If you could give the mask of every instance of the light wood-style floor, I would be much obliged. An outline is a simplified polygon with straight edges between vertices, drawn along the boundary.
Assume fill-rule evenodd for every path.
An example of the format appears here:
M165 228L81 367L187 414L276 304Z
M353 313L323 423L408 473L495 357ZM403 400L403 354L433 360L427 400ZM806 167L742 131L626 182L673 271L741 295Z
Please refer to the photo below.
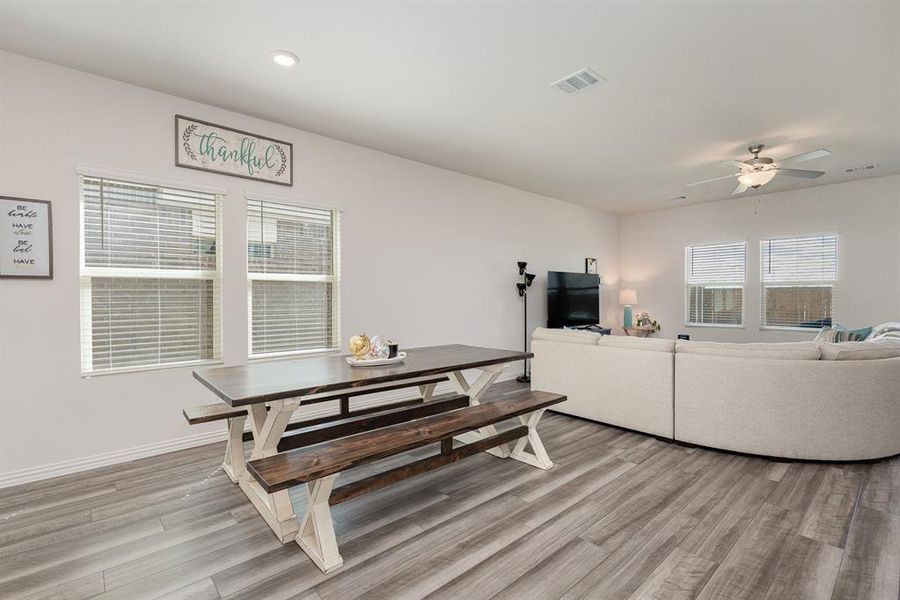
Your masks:
M280 544L238 489L219 470L224 444L215 444L0 491L0 598L111 598L344 600L352 598L529 599L545 598L658 599L897 599L900 585L900 459L851 465L781 462L686 447L560 415L547 414L539 429L556 467L549 472L482 454L334 508L345 567L324 576L295 544ZM495 385L494 395L513 389L515 382ZM294 498L299 511L303 502L302 489Z

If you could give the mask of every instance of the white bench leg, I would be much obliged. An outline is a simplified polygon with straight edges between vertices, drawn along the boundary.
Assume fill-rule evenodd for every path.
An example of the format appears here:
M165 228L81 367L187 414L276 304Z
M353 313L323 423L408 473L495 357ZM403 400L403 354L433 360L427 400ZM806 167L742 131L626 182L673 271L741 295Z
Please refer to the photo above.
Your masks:
M509 456L514 459L533 466L546 470L552 468L553 464L549 457L537 432L536 427L544 412L543 409L519 417L522 424L528 426L528 435L518 440ZM525 449L527 444L531 444L532 453L527 452Z
M338 550L337 543L330 511L329 498L338 474L336 473L306 484L308 495L308 506L300 524L299 532L296 537L296 542L323 572L328 573L342 566L344 562Z
M284 490L270 494L265 491L246 471L240 481L241 488L276 535L284 543L290 541L299 529L299 524L291 503L288 491ZM277 454L277 446L283 435L291 416L299 405L299 400L270 402L268 411L253 408L250 412L254 434L254 446L250 459L254 460Z
M473 383L469 384L461 370L449 373L449 379L457 394L469 396L469 406L480 405L480 400L489 387L495 382L503 370L503 365L490 365L482 368L482 372ZM493 424L479 429L477 432L469 432L454 438L463 443L469 443L498 434ZM508 458L510 451L508 445L504 444L485 451L501 458Z
M245 461L243 445L243 438L244 426L247 416L243 416L230 418L227 421L228 435L225 456L222 466L223 470L233 483L237 483L246 473Z

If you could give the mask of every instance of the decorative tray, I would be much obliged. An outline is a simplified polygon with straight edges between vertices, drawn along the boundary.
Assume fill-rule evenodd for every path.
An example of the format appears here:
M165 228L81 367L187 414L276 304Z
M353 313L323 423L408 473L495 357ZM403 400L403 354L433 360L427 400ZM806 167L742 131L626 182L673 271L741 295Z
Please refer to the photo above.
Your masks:
M345 357L346 362L353 367L366 367L383 366L397 364L403 361L407 355L406 352L399 352L397 356L393 358L377 359L361 359L351 356Z

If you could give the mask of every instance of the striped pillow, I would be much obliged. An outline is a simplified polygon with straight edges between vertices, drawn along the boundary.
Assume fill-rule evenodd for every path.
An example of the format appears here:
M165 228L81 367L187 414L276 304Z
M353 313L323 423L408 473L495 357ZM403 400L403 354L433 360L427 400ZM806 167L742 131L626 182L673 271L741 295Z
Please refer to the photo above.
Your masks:
M825 327L819 332L814 341L818 344L822 343L854 341L863 341L872 333L872 327L869 327L851 330L840 328Z

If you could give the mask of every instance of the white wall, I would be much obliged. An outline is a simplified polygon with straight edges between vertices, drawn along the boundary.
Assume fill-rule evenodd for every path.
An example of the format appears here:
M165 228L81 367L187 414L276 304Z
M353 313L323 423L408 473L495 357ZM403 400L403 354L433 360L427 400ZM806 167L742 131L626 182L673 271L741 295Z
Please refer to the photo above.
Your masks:
M900 176L890 176L759 196L750 195L728 201L687 206L620 217L620 270L623 286L637 289L639 303L634 310L649 312L662 323L662 336L672 338L678 333L690 333L691 339L726 341L790 341L811 339L815 333L759 330L759 241L768 237L834 232L839 234L839 278L835 293L834 318L836 322L852 328L900 320ZM743 330L684 326L684 247L688 245L746 240L748 257Z
M600 270L612 284L617 280L617 218L611 215L208 106L10 54L0 53L0 193L53 201L55 278L51 281L0 280L0 482L23 470L172 440L193 434L181 418L182 407L214 401L192 378L189 368L83 379L80 375L78 268L78 189L76 163L228 188L224 203L224 354L227 365L245 362L247 345L246 314L244 191L253 191L345 207L342 259L343 338L362 330L398 339L404 346L461 343L511 348L521 347L521 305L514 287L517 260L525 259L539 276L531 295L529 328L537 327L545 318L544 282L546 270L582 271L585 256L597 256ZM294 142L295 187L289 188L174 167L173 114L183 114ZM603 300L611 318L617 310L611 285Z

